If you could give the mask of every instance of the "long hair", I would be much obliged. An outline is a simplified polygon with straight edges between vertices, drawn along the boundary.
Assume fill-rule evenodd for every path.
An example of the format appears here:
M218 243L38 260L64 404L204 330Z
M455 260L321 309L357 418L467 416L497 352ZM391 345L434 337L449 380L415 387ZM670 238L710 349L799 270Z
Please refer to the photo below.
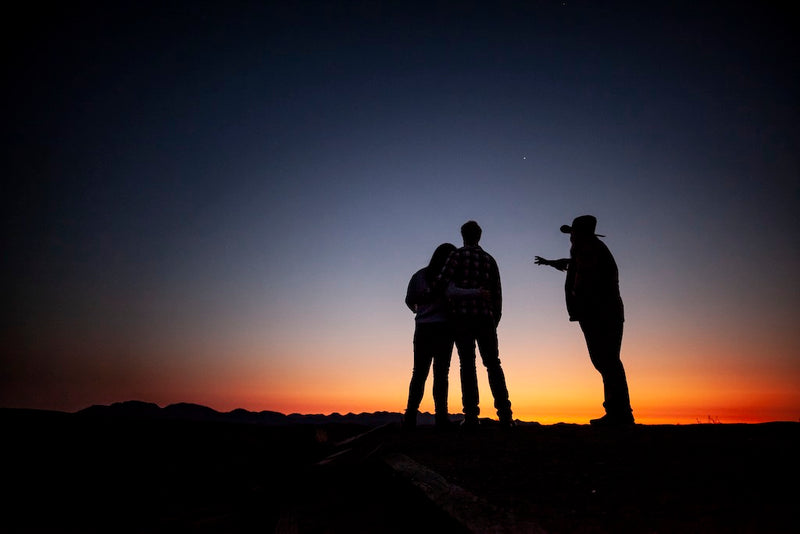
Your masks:
M436 248L426 269L425 276L427 282L429 286L432 286L438 276L441 272L450 254L457 249L452 243L443 243Z

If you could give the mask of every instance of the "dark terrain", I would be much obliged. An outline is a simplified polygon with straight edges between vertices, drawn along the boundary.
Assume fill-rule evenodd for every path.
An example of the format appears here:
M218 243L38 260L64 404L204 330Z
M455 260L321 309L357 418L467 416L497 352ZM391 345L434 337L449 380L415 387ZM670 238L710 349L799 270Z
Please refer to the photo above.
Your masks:
M88 410L74 414L26 410L1 410L4 493L0 532L389 532L546 532L551 533L800 532L800 518L797 513L800 423L669 425L620 428L523 424L509 431L486 421L477 431L439 431L424 424L411 433L373 416L370 424L358 424L359 418L308 419L304 422L281 420L268 424L243 411L230 416L194 410Z

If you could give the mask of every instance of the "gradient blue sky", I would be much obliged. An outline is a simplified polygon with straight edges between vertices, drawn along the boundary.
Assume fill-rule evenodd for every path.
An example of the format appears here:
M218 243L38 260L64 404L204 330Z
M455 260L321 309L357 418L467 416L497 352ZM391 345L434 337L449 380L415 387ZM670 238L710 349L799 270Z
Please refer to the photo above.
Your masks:
M8 68L3 193L3 317L0 406L72 410L134 398L158 403L195 402L216 408L315 413L403 409L410 375L413 317L403 304L407 281L442 241L460 244L459 226L473 218L484 228L482 244L499 262L505 295L500 351L517 417L529 420L581 420L600 412L601 384L587 357L579 328L567 321L562 294L563 274L531 264L534 256L564 257L570 244L557 228L584 213L594 214L619 265L627 318L623 351L635 412L641 421L691 421L711 415L725 422L800 418L798 170L797 41L789 13L780 4L715 2L514 2L189 2L85 3L13 12L8 21L21 31L5 45ZM451 373L451 413L460 412L456 357ZM494 416L483 373L483 414Z

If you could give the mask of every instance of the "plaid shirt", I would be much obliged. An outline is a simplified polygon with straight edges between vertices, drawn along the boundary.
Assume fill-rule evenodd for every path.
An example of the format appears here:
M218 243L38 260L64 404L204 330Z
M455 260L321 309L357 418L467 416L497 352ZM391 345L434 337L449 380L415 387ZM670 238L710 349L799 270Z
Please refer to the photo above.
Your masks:
M459 288L481 288L489 291L492 295L488 299L480 296L474 297L462 297L450 299L451 311L456 317L475 316L491 316L498 325L502 311L502 294L499 270L493 257L479 246L475 245L461 248L451 253L444 268L437 280L437 285L440 283L445 286L452 282Z

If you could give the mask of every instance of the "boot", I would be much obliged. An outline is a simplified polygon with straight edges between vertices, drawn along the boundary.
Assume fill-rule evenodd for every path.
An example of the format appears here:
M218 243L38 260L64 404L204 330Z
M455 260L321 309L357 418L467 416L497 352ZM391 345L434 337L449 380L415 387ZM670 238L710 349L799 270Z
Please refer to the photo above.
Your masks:
M408 430L412 430L416 428L417 416L417 410L406 410L406 411L403 417L402 424L402 428Z

